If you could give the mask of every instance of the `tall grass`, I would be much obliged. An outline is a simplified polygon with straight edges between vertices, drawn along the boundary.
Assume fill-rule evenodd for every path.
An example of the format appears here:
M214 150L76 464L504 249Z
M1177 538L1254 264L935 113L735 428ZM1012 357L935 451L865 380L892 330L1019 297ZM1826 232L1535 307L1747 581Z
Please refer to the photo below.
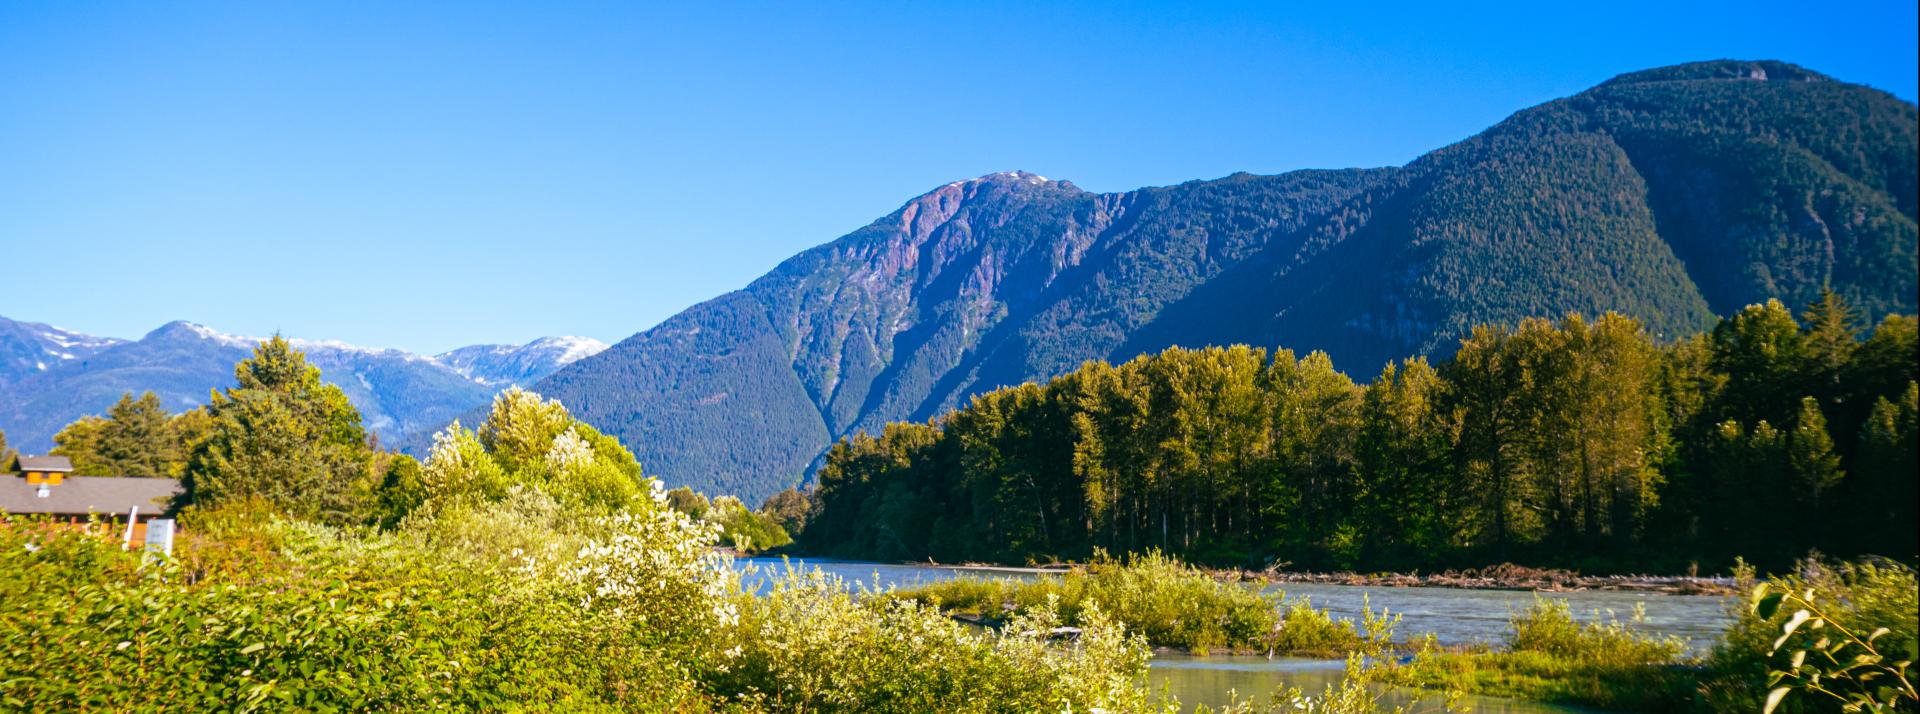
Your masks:
M1441 690L1572 704L1627 711L1685 711L1690 704L1694 675L1685 669L1686 640L1647 633L1637 626L1644 622L1644 610L1638 607L1626 623L1611 615L1584 623L1576 620L1566 602L1538 597L1528 608L1510 617L1510 632L1502 649L1478 647L1443 649L1429 645L1415 654L1409 662L1370 668L1365 675L1376 682Z
M1286 600L1283 593L1265 593L1242 584L1225 582L1154 550L1121 561L1102 557L1091 564L1062 574L1023 581L1004 578L964 578L882 594L886 598L924 603L950 613L965 613L992 620L1027 613L1053 602L1065 622L1078 624L1087 609L1094 606L1155 646L1184 649L1200 654L1231 651L1342 655L1387 644L1396 618L1370 616L1362 629L1350 621L1334 619L1305 600Z

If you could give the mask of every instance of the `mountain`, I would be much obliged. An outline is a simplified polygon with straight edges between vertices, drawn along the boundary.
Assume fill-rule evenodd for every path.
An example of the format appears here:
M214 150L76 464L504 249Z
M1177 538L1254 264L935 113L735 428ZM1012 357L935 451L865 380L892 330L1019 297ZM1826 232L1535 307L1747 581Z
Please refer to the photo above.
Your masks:
M1119 361L1168 347L1239 343L1327 351L1340 367L1368 378L1389 359L1424 354L1442 357L1472 324L1612 310L1639 317L1654 335L1681 335L1707 328L1712 317L1773 296L1804 305L1827 283L1870 316L1916 309L1917 108L1893 96L1781 62L1715 61L1629 73L1577 95L1520 111L1487 131L1398 167L1249 175L1103 195L1020 171L939 186L862 229L793 257L743 289L702 303L540 381L533 389L565 402L576 415L620 437L667 482L754 499L801 480L831 440L894 420L931 418L988 389L1059 374L1090 358Z
M68 361L85 359L99 352L125 342L117 339L88 336L41 323L20 322L0 317L0 389L33 375L58 367Z
M32 453L51 449L53 433L80 416L102 413L125 392L154 391L170 410L181 411L205 404L211 390L232 385L234 364L250 355L260 338L229 335L186 321L171 322L134 341L90 337L36 324L0 319L0 364L20 377L0 383L0 430L7 432L9 443ZM588 338L542 338L526 345L484 345L462 348L434 358L397 350L365 348L332 341L290 340L360 411L367 429L387 443L401 443L404 436L437 428L465 412L487 403L498 390L513 384L528 384L604 346Z
M473 380L490 385L530 384L562 367L606 349L606 344L595 339L580 337L544 337L523 345L478 345L461 348L434 356L436 361Z

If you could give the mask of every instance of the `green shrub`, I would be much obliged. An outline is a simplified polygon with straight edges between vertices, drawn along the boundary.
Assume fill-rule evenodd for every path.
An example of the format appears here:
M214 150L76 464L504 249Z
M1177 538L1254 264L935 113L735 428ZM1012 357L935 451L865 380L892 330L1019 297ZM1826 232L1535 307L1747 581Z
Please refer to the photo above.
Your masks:
M421 711L1059 711L1142 710L1145 645L1089 603L1080 613L1084 633L1069 643L1049 639L1059 617L1045 608L1015 619L1002 633L970 631L926 606L858 601L820 576L790 575L762 599L743 593L735 570L712 548L719 528L651 501L616 513L581 512L529 488L509 488L499 500L453 499L427 503L392 530L346 529L285 520L247 502L195 513L171 560L148 562L100 529L77 529L35 518L0 523L0 710L63 711Z
M1656 664L1674 661L1687 651L1687 642L1677 637L1648 635L1610 616L1606 619L1583 623L1577 622L1572 616L1570 607L1565 601L1536 598L1532 606L1510 619L1511 633L1506 644L1513 652L1536 652L1560 659L1589 664L1620 665ZM1644 605L1637 603L1630 622L1643 623L1645 619Z
M825 712L935 712L1143 711L1147 692L1142 686L1148 653L1143 642L1091 604L1080 613L1082 632L1065 643L1049 644L1049 636L1061 621L1055 609L1044 606L1010 620L999 635L966 627L912 600L855 597L840 580L816 572L788 574L761 596L742 600L740 626L729 631L727 658L713 688L757 710Z
M1537 597L1531 606L1510 618L1511 631L1503 648L1477 647L1442 649L1428 642L1408 662L1371 668L1364 674L1371 681L1439 690L1546 701L1626 711L1687 711L1692 704L1693 675L1687 671L1687 642L1676 637L1649 635L1633 627L1644 620L1643 608L1637 608L1628 624L1613 617L1584 623L1575 620L1566 602Z
M1180 648L1203 654L1217 650L1328 654L1342 654L1387 645L1395 618L1369 616L1366 634L1357 630L1353 622L1334 619L1305 600L1286 602L1282 593L1264 593L1245 585L1222 581L1154 550L1121 562L1103 557L1087 567L1028 581L969 577L883 594L886 598L914 600L948 611L997 618L1006 613L1028 613L1052 603L1066 622L1078 624L1083 611L1092 604L1156 646Z
M1798 572L1755 583L1751 571L1742 569L1743 584L1762 596L1788 595L1764 610L1757 602L1735 605L1735 621L1709 658L1703 697L1713 709L1762 711L1769 691L1779 686L1820 684L1820 690L1803 689L1803 694L1786 695L1774 712L1840 712L1854 695L1892 695L1899 702L1902 688L1890 672L1860 680L1872 668L1837 676L1839 670L1858 664L1880 667L1915 660L1916 630L1920 630L1920 590L1913 570L1897 564L1855 564L1832 566L1810 560L1799 565ZM1786 626L1803 609L1824 623L1817 627L1805 620L1788 632ZM1794 652L1805 652L1823 640L1839 663L1818 652L1803 653L1797 666ZM1904 703L1897 710L1914 711L1909 672ZM1880 658L1870 664L1853 659L1861 655ZM1871 639L1871 654L1866 647L1849 641ZM1857 711L1879 711L1868 705ZM1810 676L1817 672L1823 675L1816 681Z

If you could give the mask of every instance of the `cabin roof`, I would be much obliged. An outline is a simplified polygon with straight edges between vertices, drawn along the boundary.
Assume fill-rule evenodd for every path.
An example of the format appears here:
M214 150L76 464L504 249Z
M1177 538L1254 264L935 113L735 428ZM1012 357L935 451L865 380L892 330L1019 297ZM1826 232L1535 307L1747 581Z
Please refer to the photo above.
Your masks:
M143 513L157 514L166 508L170 500L182 491L180 481L167 478L67 476L60 484L48 486L48 497L38 497L39 486L28 484L23 477L0 477L0 511L11 514L85 515L92 512L107 515L123 515L137 505Z
M18 457L19 470L24 471L55 472L69 473L73 471L73 467L69 458L65 456L34 456L22 455Z

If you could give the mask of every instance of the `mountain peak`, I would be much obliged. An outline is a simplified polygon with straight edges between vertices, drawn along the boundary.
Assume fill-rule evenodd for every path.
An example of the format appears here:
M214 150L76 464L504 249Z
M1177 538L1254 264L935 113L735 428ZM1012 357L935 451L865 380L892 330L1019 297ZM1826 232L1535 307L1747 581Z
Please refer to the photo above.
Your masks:
M233 346L240 346L250 349L254 345L243 338L225 334L201 324L185 320L174 320L154 329L141 339L146 340L177 340L181 339L213 341Z
M1050 179L1044 176L1022 170L1012 170L986 174L975 178L951 182L935 192L945 189L985 186L1005 187L1057 185L1063 187L1072 188L1073 184L1069 181Z
M1687 63L1623 74L1601 84L1600 87L1657 82L1715 80L1781 82L1821 82L1832 81L1831 77L1787 62L1776 60L1739 60L1723 59Z
M530 385L556 370L607 349L607 344L595 339L576 336L540 337L523 345L495 344L475 345L456 349L434 356L434 361L474 381L488 385L520 384Z

